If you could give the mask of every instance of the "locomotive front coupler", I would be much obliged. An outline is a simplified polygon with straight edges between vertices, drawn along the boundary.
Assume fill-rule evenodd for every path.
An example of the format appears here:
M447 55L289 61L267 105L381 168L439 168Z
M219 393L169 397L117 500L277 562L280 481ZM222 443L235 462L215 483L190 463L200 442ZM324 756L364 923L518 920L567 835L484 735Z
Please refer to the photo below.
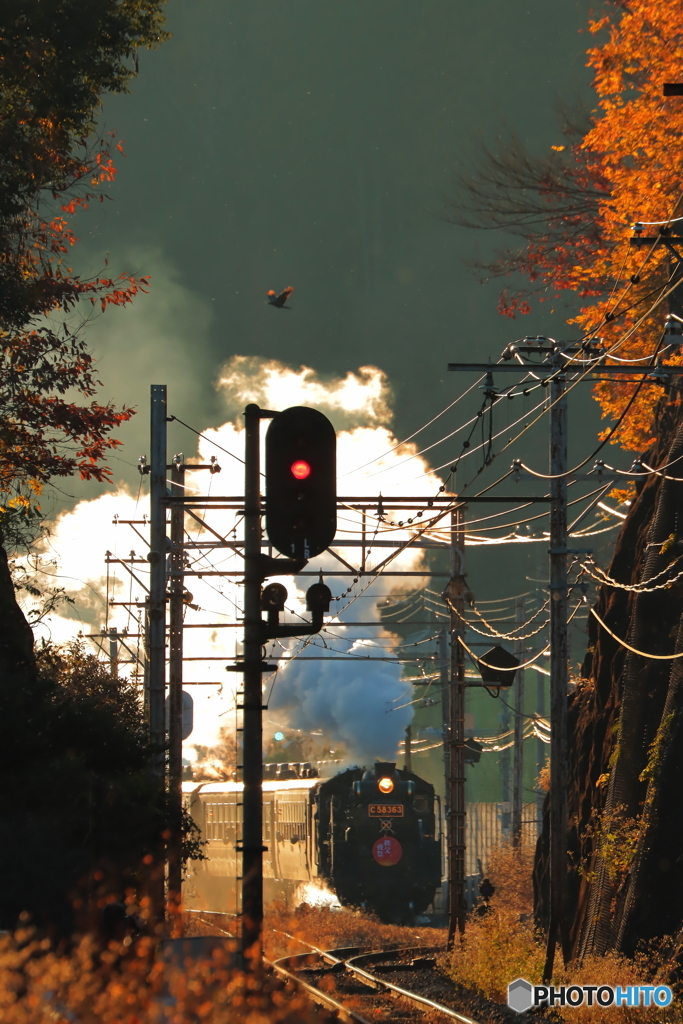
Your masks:
M303 622L299 625L280 625L279 614L284 611L288 593L284 585L277 583L271 583L263 589L261 596L260 609L267 612L267 620L261 622L261 638L262 642L272 639L313 635L321 631L324 623L324 614L328 612L332 598L331 590L321 581L308 588L306 595L307 610L312 613L312 623Z

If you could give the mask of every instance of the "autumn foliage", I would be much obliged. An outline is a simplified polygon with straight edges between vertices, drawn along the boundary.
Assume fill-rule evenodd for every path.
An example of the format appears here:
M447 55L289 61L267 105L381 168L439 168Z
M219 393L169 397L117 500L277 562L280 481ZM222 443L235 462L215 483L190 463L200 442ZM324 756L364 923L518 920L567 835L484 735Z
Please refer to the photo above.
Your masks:
M594 86L599 98L599 116L580 145L609 184L609 194L599 205L598 218L600 242L591 260L574 270L574 282L599 294L596 305L583 308L575 320L587 334L600 333L622 358L642 358L652 355L660 340L667 303L665 298L673 268L666 247L636 249L629 244L633 222L662 221L683 215L683 97L663 97L663 83L681 81L683 50L683 8L673 0L638 0L591 24L593 34L607 32L608 40L588 51L589 63L595 70ZM662 390L652 385L643 388L619 436L623 447L641 450L653 440L654 409ZM606 417L618 417L633 386L602 382L596 385L596 395ZM679 363L679 357L664 360Z
M568 322L579 328L578 337L600 337L619 359L651 358L662 338L665 316L669 309L683 313L682 300L675 291L668 295L675 263L664 246L637 248L630 243L635 222L663 222L683 215L683 97L663 97L663 83L683 82L683 8L677 0L631 0L608 4L608 13L588 25L595 42L587 52L587 63L594 71L593 86L597 101L593 111L564 114L563 135L544 157L530 157L514 136L499 152L486 149L476 175L459 176L460 195L453 221L471 226L503 229L525 240L521 246L498 254L496 260L479 268L494 276L523 275L529 284L517 292L506 288L499 299L499 312L512 317L531 312L530 296L546 302L565 293L588 300ZM651 383L643 385L615 437L627 450L644 450L653 439L655 412L662 398L662 387ZM634 384L599 382L594 391L606 419L618 419L634 389ZM681 362L670 350L661 349L665 362ZM678 401L674 391L664 401Z
M110 474L102 459L117 443L110 432L131 416L131 410L97 402L94 397L99 383L83 334L87 316L74 311L85 301L87 310L127 304L147 285L147 279L104 272L86 280L68 265L75 242L74 217L95 200L104 201L116 173L113 154L123 146L110 134L98 138L95 118L105 91L123 91L135 72L137 48L154 46L163 38L160 0L5 0L0 17L0 407L0 500L7 505L28 505L49 479L78 473L84 479L104 480Z

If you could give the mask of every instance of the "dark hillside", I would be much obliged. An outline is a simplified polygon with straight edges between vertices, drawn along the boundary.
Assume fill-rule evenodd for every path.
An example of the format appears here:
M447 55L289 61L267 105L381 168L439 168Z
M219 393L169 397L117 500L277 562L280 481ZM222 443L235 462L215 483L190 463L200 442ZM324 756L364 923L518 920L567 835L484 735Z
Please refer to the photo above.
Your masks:
M574 865L569 882L569 916L573 951L580 956L612 949L632 955L639 941L677 933L683 925L683 667L681 660L656 660L631 653L611 637L591 615L589 622L589 644L583 667L583 682L569 700L570 778L568 800L570 854ZM609 574L614 581L631 586L664 583L681 572L683 549L683 473L678 462L661 475L650 475L640 484L617 542ZM602 585L595 610L614 633L639 651L659 656L683 652L683 581L655 590L637 592ZM677 404L667 406L657 425L658 440L643 457L649 466L664 466L683 456L683 417ZM547 914L546 823L537 858L537 915L544 923Z

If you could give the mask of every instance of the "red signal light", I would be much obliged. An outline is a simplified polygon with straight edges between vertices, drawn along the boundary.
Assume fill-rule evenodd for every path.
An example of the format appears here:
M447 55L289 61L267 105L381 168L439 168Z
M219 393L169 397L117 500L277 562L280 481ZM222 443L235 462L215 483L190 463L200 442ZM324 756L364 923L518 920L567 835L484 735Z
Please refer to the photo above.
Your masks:
M304 480L311 474L311 466L304 460L297 460L291 465L290 470L294 477L299 480Z

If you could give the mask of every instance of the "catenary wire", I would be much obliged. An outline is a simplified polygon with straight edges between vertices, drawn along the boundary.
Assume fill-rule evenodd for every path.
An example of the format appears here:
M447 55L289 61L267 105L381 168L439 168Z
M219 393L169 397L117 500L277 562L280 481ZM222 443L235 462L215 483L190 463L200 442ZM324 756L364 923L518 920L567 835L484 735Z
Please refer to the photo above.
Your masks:
M220 450L229 455L244 466L244 460L237 456L235 454L224 448L215 441L195 428L186 423L176 416L171 416L167 418L169 422L173 421L177 422L188 429L199 437L203 438Z
M403 445L407 443L428 427L457 404L463 398L473 390L484 378L484 375L478 379L456 399L430 420L417 430L393 447L381 455L360 466L341 475L347 476L357 472L371 465L395 451Z
M672 655L660 655L650 654L636 649L620 638L604 623L594 608L590 608L590 612L595 618L603 629L624 648L637 655L650 660L671 661L683 658L683 651Z
M671 571L676 564L683 556L682 554L666 567L648 580L640 584L623 584L613 579L608 573L597 566L592 558L588 557L581 565L587 575L604 585L630 592L639 593L646 593L668 588L683 577L683 570L667 580L654 586L650 585Z

